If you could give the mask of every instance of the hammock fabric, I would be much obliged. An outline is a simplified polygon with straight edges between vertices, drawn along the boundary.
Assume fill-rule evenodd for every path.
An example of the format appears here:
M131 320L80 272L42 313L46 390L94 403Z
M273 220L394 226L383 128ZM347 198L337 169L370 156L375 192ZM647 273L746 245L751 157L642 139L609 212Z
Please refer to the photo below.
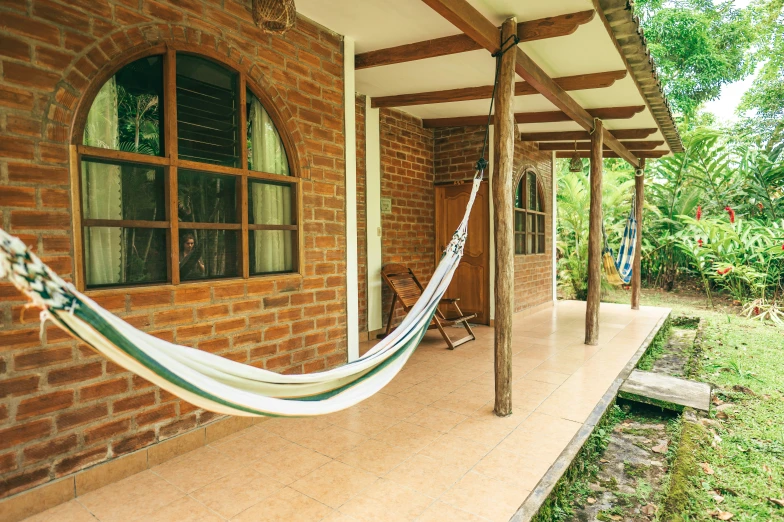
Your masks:
M380 391L402 368L422 339L463 255L469 217L482 177L481 170L476 176L464 216L433 275L420 298L398 327L362 357L341 367L322 372L302 375L283 375L247 365L192 348L173 344L140 331L102 308L62 279L29 251L22 241L0 229L0 277L6 277L37 306L42 308L41 321L50 320L66 332L89 345L116 363L196 406L218 413L241 416L308 416L332 413L352 406Z
M623 235L617 257L613 258L613 252L608 243L606 233L603 228L604 243L603 256L603 263L608 282L617 286L627 285L631 283L634 255L635 255L637 231L637 222L635 216L635 202L633 198L630 214L627 219Z

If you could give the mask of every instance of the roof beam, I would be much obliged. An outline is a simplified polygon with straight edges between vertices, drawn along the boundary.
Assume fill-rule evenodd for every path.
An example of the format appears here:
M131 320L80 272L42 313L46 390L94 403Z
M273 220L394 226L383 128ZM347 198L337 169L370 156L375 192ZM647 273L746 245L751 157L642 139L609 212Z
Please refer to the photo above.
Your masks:
M671 153L667 150L652 150L630 151L627 148L627 152L634 157L639 159L642 158L660 158ZM556 151L556 158L571 158L575 155L575 151ZM609 152L605 151L603 155L604 158L619 158L620 156L615 152ZM581 151L577 150L577 155L582 158L590 158L590 151Z
M362 53L355 56L355 69L360 69L400 63L454 54L481 49L481 45L465 34L460 34L440 38ZM596 14L594 10L580 12L523 22L518 24L517 29L518 36L521 41L531 41L568 35L576 31L579 26L592 20Z
M480 87L474 87L398 95L372 98L372 108L393 107L398 107L428 104L484 99L491 99L493 90L493 85ZM557 78L553 80L566 91L603 88L610 87L618 80L625 78L627 70L621 70L598 73L586 74ZM528 82L516 82L515 87L515 96L539 94Z
M584 150L590 150L590 142L577 142L573 143L565 142L540 142L538 148L543 151L565 151ZM628 149L637 151L642 150L652 150L664 144L663 140L658 141L625 141L620 143ZM604 148L609 150L609 147L605 146Z
M552 132L539 132L523 133L519 136L521 141L529 141L533 142L548 141L569 141L590 140L590 134L586 131L556 131ZM658 128L648 128L646 129L620 129L609 131L618 139L643 139L657 132Z
M422 125L426 128L472 126L487 125L487 115L424 119ZM515 123L522 124L571 121L571 117L563 111L548 111L544 112L535 112L515 113ZM626 106L618 107L588 109L589 118L595 117L603 120L612 119L628 119L643 110L645 106Z
M584 129L589 131L594 128L594 116L584 109L562 88L539 67L518 45L515 50L515 72ZM466 0L422 0L429 6L484 48L493 53L500 48L500 39L498 29ZM603 134L604 141L614 151L635 167L639 167L639 160L614 137L608 130L604 129Z

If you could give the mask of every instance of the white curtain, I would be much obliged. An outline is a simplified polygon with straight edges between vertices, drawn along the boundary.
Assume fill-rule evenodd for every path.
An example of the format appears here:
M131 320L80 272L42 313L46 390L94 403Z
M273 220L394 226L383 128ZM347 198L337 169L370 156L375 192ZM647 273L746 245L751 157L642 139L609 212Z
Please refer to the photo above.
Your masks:
M83 215L88 219L122 219L122 203L121 170L119 166L84 161L82 165ZM92 227L85 230L86 264L87 285L117 284L123 281L124 272L123 268L122 228ZM118 96L115 79L111 78L101 89L95 99L88 114L84 138L85 145L111 149L119 149Z
M289 168L284 148L273 123L269 116L255 96L249 96L251 106L249 119L251 132L250 163L252 170L285 175L289 175ZM293 269L293 233L289 231L269 230L265 231L253 231L255 247L255 262L252 268L255 273L288 271ZM250 188L253 205L253 224L291 224L291 186L252 183Z

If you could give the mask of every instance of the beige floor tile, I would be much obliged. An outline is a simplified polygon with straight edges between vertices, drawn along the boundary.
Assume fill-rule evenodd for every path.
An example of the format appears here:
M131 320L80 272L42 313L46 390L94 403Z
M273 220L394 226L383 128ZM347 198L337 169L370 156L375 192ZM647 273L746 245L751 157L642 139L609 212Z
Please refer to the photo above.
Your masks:
M408 449L412 452L420 451L423 448L434 441L440 436L440 432L405 421L403 421L373 437L377 440L393 445Z
M443 464L457 467L466 470L470 469L474 465L485 455L492 449L492 445L478 443L467 439L462 438L450 433L447 433L421 450L420 454L424 455L437 460Z
M563 383L570 375L568 374L555 372L542 369L534 369L525 375L525 378L534 381L539 381L559 385Z
M251 464L240 457L229 456L209 446L194 451L154 467L150 470L155 474L161 477L178 488L188 493L207 485L222 477L238 471L247 464Z
M500 442L520 424L527 416L523 414L515 413L507 417L498 417L491 412L487 412L485 415L477 416L467 419L453 428L450 433L456 436L473 441L481 445L488 446L495 446Z
M538 455L530 453L522 455L496 448L486 455L472 470L487 476L519 487L529 491L534 489L537 484L554 462L557 456L552 458L548 455Z
M24 522L50 522L54 521L61 522L97 522L97 519L83 506L75 499L33 516L25 519Z
M522 423L503 441L499 444L498 449L526 456L527 455L555 460L561 452L565 448L582 426L580 423L575 422L539 413L534 413Z
M334 458L365 441L368 437L352 431L336 426L331 425L324 429L311 433L300 440L299 444L327 456Z
M141 522L221 522L225 519L209 509L202 504L190 497L183 497L153 513L136 519Z
M227 519L238 514L284 487L283 484L250 468L244 469L221 478L204 487L193 492L191 496L213 511Z
M458 508L494 521L507 521L514 514L529 492L520 488L472 471L467 474L441 498L442 501Z
M370 486L377 480L374 475L337 461L333 461L315 470L301 479L291 484L291 488L305 495L333 508L338 508L351 498Z
M232 438L228 440L221 439L210 446L217 450L221 453L231 458L242 460L249 464L254 461L258 460L286 446L289 442L279 436L266 431L257 426L248 430L242 430L245 432L242 436Z
M381 479L373 485L341 506L340 511L362 521L369 522L385 521L396 522L414 521L432 503L432 499L413 490L402 486L389 480Z
M385 478L433 498L438 498L462 477L467 469L447 464L422 454L417 454L387 474Z
M398 422L398 419L370 410L357 410L353 408L348 409L334 414L330 420L332 424L357 433L367 436L372 436L392 426Z
M164 507L179 499L185 497L185 493L159 476L147 470L79 497L78 502L102 522L128 522L134 520L144 519Z
M396 394L396 398L406 401L410 401L424 405L428 405L442 398L451 391L445 388L439 387L430 383L430 380L426 380L400 393Z
M469 416L484 405L488 399L481 397L473 397L467 395L454 392L434 403L430 406L437 408Z
M336 459L339 461L378 476L384 475L413 455L414 451L409 448L396 446L374 439L370 439L341 455Z
M443 502L437 501L428 508L418 519L419 522L442 522L446 521L453 522L483 522L488 520L450 505Z
M329 422L323 417L306 417L304 418L274 418L261 423L258 427L269 432L273 433L293 442L297 442L302 438L307 436L313 432L323 429L329 426Z
M321 522L359 522L356 518L350 516L339 511L333 511L332 513L321 520Z
M284 484L290 484L331 461L331 458L312 450L293 443L265 457L253 465L254 469Z
M277 492L260 503L253 506L231 519L234 522L312 522L321 520L334 512L331 508L305 495L287 487Z
M444 433L449 431L455 426L467 418L465 415L445 410L432 407L427 407L407 418L406 421L420 426Z
M400 399L396 397L384 396L379 401L374 401L369 405L369 409L375 412L395 419L402 420L422 409L424 406L418 403L414 403Z

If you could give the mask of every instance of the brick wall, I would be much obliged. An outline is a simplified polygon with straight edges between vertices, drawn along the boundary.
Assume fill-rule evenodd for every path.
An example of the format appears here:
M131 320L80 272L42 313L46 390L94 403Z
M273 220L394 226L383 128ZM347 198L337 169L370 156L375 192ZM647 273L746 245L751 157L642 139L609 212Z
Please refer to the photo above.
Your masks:
M248 74L272 101L294 146L303 184L304 274L291 276L93 293L97 301L138 328L163 338L280 372L311 372L345 362L345 231L342 52L340 38L303 19L283 38L269 36L254 28L246 1L73 0L60 3L50 0L13 0L0 3L0 225L23 239L52 267L66 277L74 274L69 162L70 129L85 95L123 56L165 43L215 57ZM214 419L216 415L201 411L125 371L50 326L40 340L36 310L24 310L25 299L5 282L0 287L0 498L176 435Z
M382 265L400 263L410 267L424 286L431 276L434 268L435 227L434 222L434 172L433 131L422 127L421 120L398 110L390 109L380 109L381 197L392 199L392 214L382 214ZM387 321L389 307L393 294L384 284L382 305L384 325ZM397 306L397 317L403 318L402 308Z
M358 271L359 325L359 333L366 333L368 329L367 256L366 171L366 135L365 131L366 121L366 97L362 95L356 95L356 144L357 156L356 160L357 224Z
M520 311L543 303L552 299L552 210L551 206L553 165L550 153L540 151L531 143L516 141L514 166L515 180L519 180L524 168L533 168L539 176L543 191L546 214L546 249L544 254L515 256L515 311ZM436 182L445 182L469 179L474 175L474 166L481 152L484 135L484 127L468 127L440 128L435 130L434 139L434 165ZM484 156L489 158L489 149Z

